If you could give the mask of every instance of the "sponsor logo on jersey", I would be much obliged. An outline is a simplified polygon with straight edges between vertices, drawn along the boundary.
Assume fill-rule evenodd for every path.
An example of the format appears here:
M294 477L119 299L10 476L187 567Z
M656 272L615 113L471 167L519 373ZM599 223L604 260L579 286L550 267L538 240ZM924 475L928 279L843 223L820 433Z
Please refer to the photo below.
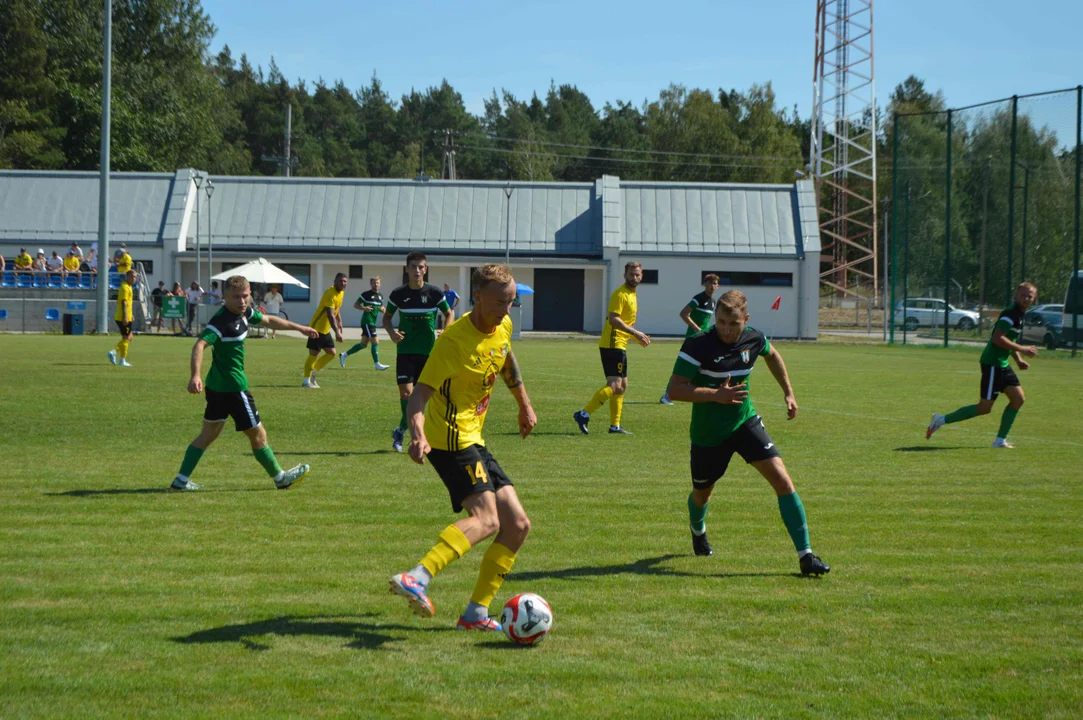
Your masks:
M741 357L742 361L746 364L749 362L750 354L748 350L741 350Z

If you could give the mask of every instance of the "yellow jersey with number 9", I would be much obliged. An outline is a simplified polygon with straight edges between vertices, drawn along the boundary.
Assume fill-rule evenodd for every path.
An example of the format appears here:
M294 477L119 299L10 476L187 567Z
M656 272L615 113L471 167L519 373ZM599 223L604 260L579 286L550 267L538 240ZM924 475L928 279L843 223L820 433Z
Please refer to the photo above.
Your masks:
M129 323L133 322L133 291L132 286L125 281L120 286L117 292L117 298L115 315L114 317L115 321Z
M509 354L512 322L508 315L492 333L485 334L477 329L467 313L446 329L437 339L418 381L437 390L425 408L425 434L432 448L449 451L460 451L471 445L484 445L482 431L493 388L496 384Z
M607 311L603 330L599 344L599 348L625 349L632 335L613 326L609 321L609 313L615 313L629 326L633 326L637 315L637 293L624 282L620 287L612 293Z

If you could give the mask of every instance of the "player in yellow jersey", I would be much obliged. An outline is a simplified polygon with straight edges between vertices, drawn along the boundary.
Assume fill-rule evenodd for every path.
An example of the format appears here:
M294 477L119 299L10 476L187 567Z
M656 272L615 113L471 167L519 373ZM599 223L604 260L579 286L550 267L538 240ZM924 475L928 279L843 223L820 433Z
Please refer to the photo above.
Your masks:
M128 350L132 337L133 311L133 288L135 281L135 271L128 270L122 283L117 292L117 300L114 318L121 334L121 339L113 350L108 353L109 360L112 364L127 367L133 366L127 361Z
M637 301L636 290L642 279L642 267L640 263L628 262L624 270L624 283L611 294L606 320L599 345L603 370L606 377L606 385L596 392L585 408L574 413L573 417L582 433L587 435L590 415L601 407L606 401L610 400L610 433L631 435L621 425L624 397L627 387L628 366L626 349L629 338L634 338L644 348L651 343L649 336L634 328L637 312Z
M519 404L519 434L525 438L538 423L510 346L512 326L509 313L516 294L515 282L506 266L489 264L473 272L474 309L449 326L437 340L408 402L407 413L412 440L407 451L415 463L424 464L426 455L446 486L456 514L465 508L470 516L444 528L436 544L413 569L390 578L391 591L405 597L416 614L430 618L435 612L426 587L435 575L486 538L497 535L484 555L471 599L456 626L462 630L501 631L500 624L488 616L490 606L530 530L530 521L510 480L485 446L482 431L496 377L500 376Z
M127 251L126 246L127 245L122 243L120 247L116 252L115 257L115 262L118 273L126 273L133 269L133 259Z
M319 333L318 337L308 340L309 357L305 361L303 387L317 389L316 373L320 370L336 356L335 341L343 342L342 324L340 312L348 279L344 273L337 273L332 287L325 290L318 307L310 322L310 326ZM320 356L321 349L326 354Z

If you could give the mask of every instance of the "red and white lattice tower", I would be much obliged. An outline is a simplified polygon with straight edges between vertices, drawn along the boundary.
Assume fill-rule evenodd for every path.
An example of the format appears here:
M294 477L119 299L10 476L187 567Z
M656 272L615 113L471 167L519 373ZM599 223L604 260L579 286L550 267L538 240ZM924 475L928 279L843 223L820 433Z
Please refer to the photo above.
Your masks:
M817 0L814 90L811 137L811 167L817 189L821 243L821 287L831 287L836 295L858 295L878 295L876 192L876 114L873 51L873 0Z

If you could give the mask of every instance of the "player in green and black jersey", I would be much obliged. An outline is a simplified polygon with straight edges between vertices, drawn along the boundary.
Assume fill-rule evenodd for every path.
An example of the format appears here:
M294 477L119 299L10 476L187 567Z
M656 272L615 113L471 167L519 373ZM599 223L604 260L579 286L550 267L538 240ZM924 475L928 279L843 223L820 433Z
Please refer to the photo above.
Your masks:
M708 273L703 278L704 291L694 296L689 303L680 310L679 317L687 326L685 334L686 339L709 328L714 314L716 304L713 296L719 286L719 277L713 273ZM672 405L673 401L669 398L667 390L660 399L660 403L666 405Z
M310 468L305 463L283 471L267 442L267 436L249 389L244 367L245 353L244 345L250 325L263 324L273 329L296 330L314 339L319 334L315 329L273 316L267 316L248 306L251 293L248 281L240 275L229 278L225 285L224 307L213 316L197 339L191 355L191 376L187 391L195 395L205 391L200 369L205 348L212 347L212 364L206 380L206 409L201 433L188 447L179 471L171 486L172 490L197 490L201 488L189 479L204 452L220 434L228 417L232 417L237 431L244 432L249 438L254 455L273 480L277 489L285 489L303 478Z
M349 349L339 354L340 366L344 369L347 356L361 350L368 344L374 363L374 368L379 371L387 370L389 366L380 363L376 325L378 315L385 310L383 297L380 292L381 280L380 276L375 276L370 279L370 290L362 293L354 304L354 308L362 311L361 323L362 335L361 341Z
M795 418L798 408L783 360L778 352L761 332L747 327L747 300L741 291L732 290L722 295L717 304L715 330L697 334L685 341L678 356L669 385L669 395L674 400L694 403L690 429L691 443L690 460L693 489L687 499L694 553L705 556L713 554L707 539L705 521L707 505L716 483L725 473L735 451L765 478L776 492L780 513L797 551L801 573L819 575L831 570L811 550L804 508L776 448L751 402L748 391L750 375L758 357L763 356L771 373L783 391L789 420Z
M1025 396L1017 376L1010 366L1008 358L1013 357L1021 371L1028 370L1029 364L1020 356L1035 357L1039 351L1033 346L1023 346L1015 342L1022 331L1025 312L1037 300L1037 286L1025 281L1017 287L1014 304L1000 312L990 338L980 358L981 373L980 400L976 405L965 406L945 415L934 413L925 433L927 439L944 425L962 421L990 413L998 395L1002 392L1009 398L1009 406L1004 410L996 437L993 444L994 448L1015 448L1006 439L1015 418L1025 401Z
M436 340L436 316L438 312L443 314L445 328L454 321L454 314L440 289L424 280L428 268L426 255L421 252L410 252L406 259L409 282L393 290L389 296L383 322L384 328L397 346L396 373L400 396L401 415L399 426L392 432L394 450L402 453L402 444L407 426L406 415L407 402ZM392 326L392 319L397 311L400 315L398 330Z

